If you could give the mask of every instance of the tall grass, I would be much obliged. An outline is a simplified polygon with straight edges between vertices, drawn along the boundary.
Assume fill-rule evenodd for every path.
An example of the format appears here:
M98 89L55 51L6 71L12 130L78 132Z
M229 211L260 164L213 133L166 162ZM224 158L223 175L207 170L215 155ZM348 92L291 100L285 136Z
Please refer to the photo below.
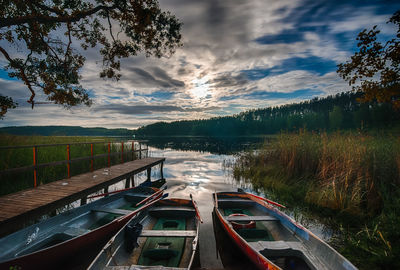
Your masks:
M48 136L22 136L0 135L0 146L40 145L43 144L62 144L71 143L70 148L70 159L91 156L91 151L90 142L110 141L110 138L94 137L70 137ZM0 171L18 167L31 166L33 163L33 147L28 148L8 149L0 149ZM34 183L33 171L26 171L22 172L17 172L0 174L0 195L6 194L33 187ZM37 156L37 160L38 164L66 160L67 156L66 145L58 145L56 146L44 146L38 147ZM38 185L48 183L57 180L67 178L67 164L51 166L38 169ZM71 176L76 175L90 171L91 167L91 160L71 162ZM93 163L94 170L108 166L108 157L96 158ZM108 152L108 144L94 144L94 155L105 154ZM117 143L111 143L111 153L121 152L121 144ZM121 155L111 156L110 163L113 165L121 162ZM125 153L124 160L126 161L135 159L136 155L129 154ZM127 148L131 149L131 143L125 145L124 151L126 152ZM72 143L84 143L88 144L73 145Z
M262 187L276 194L289 204L302 204L312 206L320 212L328 213L336 222L347 229L342 231L346 236L339 241L341 250L355 261L363 268L368 269L392 267L398 263L395 257L400 255L400 250L394 243L395 239L400 239L400 218L398 214L400 207L400 139L395 136L386 135L374 136L362 134L326 133L318 134L302 131L297 134L282 134L274 141L266 146L258 152L242 154L234 165L234 176L238 179L248 178L256 187ZM361 258L369 258L364 262Z

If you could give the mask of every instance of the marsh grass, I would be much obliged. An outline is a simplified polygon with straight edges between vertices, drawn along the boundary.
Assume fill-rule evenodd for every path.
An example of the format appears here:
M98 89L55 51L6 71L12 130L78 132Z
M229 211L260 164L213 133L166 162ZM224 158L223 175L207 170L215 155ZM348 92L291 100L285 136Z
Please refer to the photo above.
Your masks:
M40 145L45 144L62 144L71 143L70 148L70 158L72 159L89 156L91 155L91 142L108 141L112 141L114 139L98 137L80 137L46 136L22 136L0 135L0 146ZM33 163L33 147L28 148L8 149L0 149L0 171L18 167L31 166ZM25 171L3 174L0 175L0 195L6 194L33 187L34 183L33 171ZM42 146L38 148L37 155L37 160L38 164L67 160L67 156L66 145L58 145L56 146ZM62 179L67 178L67 164L39 168L38 171L38 185L43 184ZM91 168L91 160L83 160L71 163L71 176L89 172ZM107 154L108 150L108 143L102 144L94 144L93 155ZM108 166L108 157L96 158L93 163L94 170ZM124 148L124 161L129 161L137 158L135 154L125 152L131 149L132 144L129 141ZM111 153L121 152L121 144L115 142L110 144L111 148ZM116 155L110 157L110 164L114 165L121 162L121 155ZM84 142L89 144L72 145L74 143L82 143Z
M317 134L301 131L297 134L280 134L275 141L255 153L244 153L237 160L233 167L233 174L236 179L248 179L257 188L263 188L278 197L280 201L292 205L302 205L312 208L323 216L333 218L337 227L344 228L342 232L343 238L332 242L355 263L364 269L395 268L399 266L396 257L400 257L400 249L393 243L400 238L400 219L398 213L400 205L400 141L398 137L385 134L375 135L347 133Z

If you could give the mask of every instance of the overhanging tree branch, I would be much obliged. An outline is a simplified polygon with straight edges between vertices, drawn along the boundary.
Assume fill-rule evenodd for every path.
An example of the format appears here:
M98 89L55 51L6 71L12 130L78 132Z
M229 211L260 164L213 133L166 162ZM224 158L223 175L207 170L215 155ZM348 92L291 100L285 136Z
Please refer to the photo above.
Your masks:
M121 78L120 69L120 58L125 58L143 52L148 56L160 57L166 54L174 52L177 47L181 46L181 23L171 14L160 10L157 0L130 1L126 0L37 0L31 1L11 0L6 2L0 11L0 42L21 48L25 45L26 56L22 59L16 58L10 55L6 46L0 48L8 63L4 68L9 71L9 76L21 79L30 91L29 103L35 104L34 97L38 90L42 90L49 101L69 107L81 104L91 105L91 101L87 92L80 84L81 77L80 73L86 59L73 46L77 43L84 49L100 46L99 52L103 59L103 69L100 73L100 77L117 79ZM107 20L108 28L102 25L101 20ZM113 30L118 29L117 24L119 28L118 35L114 37ZM119 38L119 33L124 33L123 39ZM60 30L64 31L64 39ZM8 101L7 97L3 101Z
M37 23L59 23L76 22L84 18L92 15L102 10L111 10L116 8L116 6L107 6L101 5L89 10L76 12L72 14L68 15L63 14L57 17L55 16L48 16L40 14L36 14L12 18L13 17L2 18L0 21L0 28L36 22Z

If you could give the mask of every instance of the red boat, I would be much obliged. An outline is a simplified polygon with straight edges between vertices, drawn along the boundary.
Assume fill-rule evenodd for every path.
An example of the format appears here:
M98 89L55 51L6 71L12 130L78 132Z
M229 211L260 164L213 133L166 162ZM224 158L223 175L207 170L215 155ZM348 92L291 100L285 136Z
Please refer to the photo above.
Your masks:
M271 269L275 270L282 269L318 269L353 270L357 268L350 262L326 243L301 225L276 208L285 206L255 195L241 191L238 192L221 192L213 194L214 204L214 212L218 220L226 232L233 241L251 261L258 269Z
M68 211L46 220L23 229L0 239L0 269L22 270L27 269L74 269L85 268L96 255L101 247L133 217L141 214L141 211L152 205L162 198L164 191L157 188L140 186L133 189L118 193L77 208ZM85 260L88 264L84 265Z

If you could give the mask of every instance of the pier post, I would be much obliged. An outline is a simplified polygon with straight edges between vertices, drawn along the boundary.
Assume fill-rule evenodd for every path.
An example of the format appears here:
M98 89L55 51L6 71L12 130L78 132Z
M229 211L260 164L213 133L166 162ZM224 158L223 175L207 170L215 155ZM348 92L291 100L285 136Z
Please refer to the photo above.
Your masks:
M34 186L36 189L37 185L37 146L34 146L33 149L33 157L34 173Z
M160 167L160 178L163 179L164 179L163 170L163 162L161 162Z
M87 197L85 196L81 198L81 203L80 201L81 206L86 204L87 202Z
M147 170L147 181L151 181L151 168L150 166Z
M130 186L130 178L132 177L129 177L125 179L125 188L129 188Z
M111 161L110 158L111 146L109 141L108 144L108 149L107 147L108 151L108 167L112 166L111 165Z
M121 142L121 163L124 163L124 144L125 143Z
M70 159L70 144L67 144L67 175L69 179L71 177L70 172L70 168L71 164Z
M91 172L95 171L94 170L94 163L93 156L94 154L93 143L91 143Z

